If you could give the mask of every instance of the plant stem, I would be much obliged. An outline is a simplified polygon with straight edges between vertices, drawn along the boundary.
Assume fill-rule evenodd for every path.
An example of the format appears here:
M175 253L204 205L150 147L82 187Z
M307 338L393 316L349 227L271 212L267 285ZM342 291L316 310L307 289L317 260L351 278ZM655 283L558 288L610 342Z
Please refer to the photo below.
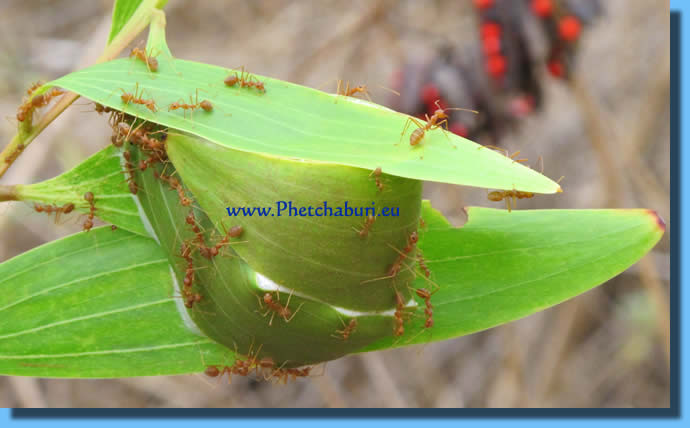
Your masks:
M16 186L12 185L13 186L0 185L0 202L9 201L14 201L18 200L16 192Z
M70 92L61 97L59 102L55 105L32 127L28 120L20 123L18 132L0 154L0 179L23 150L56 118L80 96L75 93ZM96 60L96 64L110 61L119 55L149 24L153 13L164 14L160 10L148 8L143 10L137 10L130 20L121 31L104 50L100 57Z

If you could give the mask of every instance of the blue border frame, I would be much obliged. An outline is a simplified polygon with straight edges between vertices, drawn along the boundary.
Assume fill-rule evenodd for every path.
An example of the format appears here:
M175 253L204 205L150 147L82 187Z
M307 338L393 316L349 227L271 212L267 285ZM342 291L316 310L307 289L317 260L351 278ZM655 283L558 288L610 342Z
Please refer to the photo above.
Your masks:
M327 423L335 428L350 422L346 419L357 419L357 423L390 425L400 428L418 424L419 419L434 419L433 425L442 426L459 423L454 418L473 419L474 423L491 427L515 418L521 419L509 422L515 428L545 423L551 424L556 419L563 425L581 426L582 420L566 421L561 418L593 419L586 422L595 426L620 426L631 427L649 423L651 419L662 419L655 422L666 425L686 422L683 413L687 414L688 400L682 398L680 385L689 383L680 366L681 356L687 354L681 345L689 342L681 339L682 323L688 323L687 317L681 320L680 308L682 279L680 269L681 264L690 263L681 251L681 242L687 242L687 235L681 225L680 214L687 199L687 174L683 174L680 168L681 162L689 164L688 154L681 149L681 123L690 121L686 110L681 110L681 99L688 101L687 86L681 86L681 70L688 71L687 62L689 45L688 34L681 31L683 12L690 12L690 1L671 0L671 172L671 294L671 391L670 408L662 409L364 409L360 410L294 409L126 409L119 410L79 409L0 409L0 424L34 426L50 421L51 427L72 427L77 423L93 423L87 419L100 419L99 424L110 426L121 425L122 421L105 419L139 419L126 422L135 426L152 424L152 419L164 419L165 427L176 427L188 424L188 419L220 419L227 418L252 419L240 422L252 427L275 426L274 419L290 419L282 422L280 428ZM205 421L209 424L227 424L227 421ZM330 418L344 418L340 422ZM381 419L393 419L387 423ZM82 419L73 421L67 419Z

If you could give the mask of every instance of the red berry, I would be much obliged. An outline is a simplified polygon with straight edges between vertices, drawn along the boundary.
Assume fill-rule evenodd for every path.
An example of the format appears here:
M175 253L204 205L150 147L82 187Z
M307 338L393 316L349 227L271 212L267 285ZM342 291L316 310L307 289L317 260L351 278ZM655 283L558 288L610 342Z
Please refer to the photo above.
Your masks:
M559 78L563 77L565 73L565 69L563 65L559 60L554 59L550 61L549 62L547 66L548 69L550 74L555 77Z
M492 78L497 78L501 77L505 74L507 66L506 59L503 55L493 55L489 57L488 56L486 65L487 71Z
M481 39L484 40L488 38L500 38L502 31L500 24L493 22L486 22L481 25L480 31Z
M544 18L551 16L553 9L553 5L551 0L532 0L531 6L533 13L539 17Z
M574 16L570 15L565 17L560 20L559 25L559 34L562 39L568 42L573 42L579 37L581 29L581 24L579 20Z
M478 9L483 10L489 8L494 5L493 4L493 0L474 0L475 7Z
M499 54L501 50L501 43L499 37L488 37L483 39L482 43L483 51L486 56L490 56L495 54Z

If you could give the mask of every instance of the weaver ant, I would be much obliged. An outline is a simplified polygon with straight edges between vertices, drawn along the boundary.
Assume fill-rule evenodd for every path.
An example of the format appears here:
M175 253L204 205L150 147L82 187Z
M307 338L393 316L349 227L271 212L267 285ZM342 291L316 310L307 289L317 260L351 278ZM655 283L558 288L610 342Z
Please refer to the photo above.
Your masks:
M31 115L36 108L40 108L46 105L55 97L63 94L66 92L58 88L54 87L50 89L50 90L43 94L35 96L31 99L27 100L21 105L19 106L16 117L18 121L23 122Z
M73 203L66 203L61 207L54 205L47 204L43 205L36 203L34 205L34 210L37 212L44 212L49 215L55 212L55 222L58 223L60 214L68 214L74 210L75 206Z
M158 69L158 62L153 55L147 55L144 49L142 49L135 47L131 52L129 56L130 58L134 57L140 60L146 64L149 71L156 72Z
M279 301L279 291L277 291L278 301L274 300L272 293L267 292L264 294L262 299L259 299L260 305L263 308L262 301L270 308L267 312L262 315L264 317L268 315L268 313L273 312L273 313L269 321L269 326L271 325L275 315L277 314L284 319L286 323L291 321L304 303L302 303L294 313L288 308L292 294L292 292L289 296L285 306L282 306Z
M224 81L225 85L231 87L239 83L241 88L248 87L250 88L253 87L263 93L266 91L264 86L264 82L259 81L256 77L245 71L244 66L240 67L240 74L238 77L237 71L233 71L233 74L229 75ZM244 77L246 73L247 77Z
M358 233L361 238L366 238L364 237L368 236L370 230L376 220L376 217L369 215L365 220L365 221L364 225L362 229L358 231L355 229Z
M121 99L127 106L130 102L134 104L143 105L151 111L156 113L157 109L155 102L152 100L147 100L142 98L143 94L143 87L140 94L139 91L138 83L137 81L135 88L134 94L128 93L122 89L120 90L124 93L121 95Z
M382 171L381 167L378 167L370 173L369 177L374 176L376 185L377 187L379 192L383 191L384 187L383 183L382 183L380 178Z
M421 252L421 251L418 250L417 255L417 260L420 268L424 273L427 279L428 278L429 278L431 273L427 266L424 258Z
M429 328L433 327L434 323L433 318L433 307L430 301L431 297L435 292L430 292L424 288L419 288L414 290L418 297L422 298L425 302L425 307L426 305L425 312L426 318L424 327Z
M531 192L526 192L515 190L509 190L505 191L493 191L488 194L488 199L492 201L497 202L505 199L506 207L509 212L511 212L513 207L515 207L517 199L533 198L535 194ZM512 204L510 203L512 198Z
M5 160L6 163L10 164L16 160L18 156L22 153L25 148L25 146L23 143L19 143L16 147L15 149Z
M396 290L396 309L394 313L394 318L396 326L394 330L394 336L398 337L404 334L404 321L403 317L405 306L404 302L401 295Z
M186 119L186 111L190 109L190 117L193 121L193 110L200 108L208 112L212 111L213 107L211 103L208 100L198 101L198 88L194 99L193 101L191 94L189 97L190 104L179 101L184 101L182 98L177 102L175 102L169 105L168 111L183 109L184 116Z
M391 266L388 268L386 276L362 281L360 284L364 284L381 280L386 279L395 278L399 273L403 265L403 261L407 258L409 253L411 252L418 241L419 237L416 231L413 231L408 238L406 246L402 252L398 250L390 244L389 246L399 253L399 255Z
M132 194L137 194L138 190L138 187L135 181L134 176L134 166L131 162L131 154L127 149L122 153L125 160L125 169L124 173L128 175L127 179L129 190Z
M447 137L445 133L448 129L448 116L445 112L449 110L456 110L473 112L473 113L478 114L478 112L474 110L459 108L441 108L439 99L434 103L438 108L431 117L425 114L426 124L423 124L413 117L409 117L401 134L400 139L401 140L410 124L413 123L419 127L410 134L409 142L412 147L420 143L423 139L427 131L433 130L439 128L443 129L443 125L445 125L444 135ZM458 147L450 143L454 148ZM399 141L396 145L401 143Z
M342 325L343 323L344 329L342 330L336 330L336 332L334 333L341 335L339 336L333 336L336 337L342 337L343 340L348 340L349 336L353 333L356 328L358 324L357 320L356 318L352 318L348 324L346 324L341 320Z
M83 224L83 230L88 233L93 226L93 220L95 213L95 198L93 192L87 191L84 195L84 199L89 203L90 211L87 218Z
M371 99L368 92L367 86L363 85L350 87L350 83L349 80L343 88L342 84L342 80L338 80L337 85L337 95L340 95L353 97L355 94L360 93L364 94L371 103Z

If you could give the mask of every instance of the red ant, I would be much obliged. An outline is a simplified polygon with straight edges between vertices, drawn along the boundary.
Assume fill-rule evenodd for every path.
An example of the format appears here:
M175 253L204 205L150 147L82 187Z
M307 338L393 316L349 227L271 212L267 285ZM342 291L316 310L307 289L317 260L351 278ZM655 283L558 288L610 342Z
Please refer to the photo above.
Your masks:
M403 317L405 305L401 295L396 290L396 309L394 315L396 326L394 330L394 336L398 337L404 335L404 325L403 327L404 322Z
M202 251L202 255L210 259L218 254L221 248L228 243L230 238L236 238L242 235L243 231L242 226L233 226L228 230L223 238L213 247L211 247L205 252Z
M156 171L154 171L154 177L163 181L167 183L171 188L177 192L181 203L184 206L191 206L192 200L185 195L184 189L182 185L176 177L168 176L163 173L159 173ZM190 211L190 215L191 215L193 219L193 212ZM187 224L192 224L191 222Z
M421 251L418 250L417 256L418 262L420 268L424 273L427 279L428 278L429 278L431 273L427 266L424 258L421 252Z
M383 277L366 280L359 283L364 284L385 279L388 279L396 277L400 271L402 267L404 260L407 256L412 250L414 246L418 241L418 235L416 231L413 231L411 235L408 238L407 244L402 252L398 250L391 246L399 255L394 262L387 271L387 275Z
M341 320L342 325L343 323L344 329L342 330L336 330L336 332L334 333L341 335L343 340L348 340L349 336L353 333L356 328L358 324L358 323L356 318L352 318L348 324L347 325Z
M123 151L123 156L125 160L125 173L128 174L127 182L128 182L129 191L133 194L137 194L138 190L138 186L134 180L134 167L131 161L131 153L127 150Z
M252 355L252 351L250 350L245 360L236 358L232 366L225 366L220 369L216 366L208 366L203 373L210 377L215 377L222 376L227 373L228 375L228 382L231 383L231 376L233 375L248 376L253 367L257 376L260 370L271 370L274 368L275 364L271 358L269 357L258 359L258 355L261 348L260 346L258 351Z
M130 58L134 57L140 60L146 64L149 71L157 72L158 68L158 62L154 56L150 56L146 54L145 50L135 47L131 52L129 56Z
M34 83L33 83L27 91L27 96L31 96L35 90L36 90L42 86L43 86L43 82L42 81L38 81Z
M88 233L93 226L93 220L95 213L95 198L92 192L89 191L84 194L84 198L88 203L90 207L90 211L86 220L83 225L83 230Z
M270 377L276 378L281 383L286 384L289 378L292 377L292 380L295 381L297 377L308 377L313 367L307 367L302 369L296 368L292 368L284 369L280 368L275 370Z
M211 103L208 100L198 101L198 90L197 88L194 102L191 95L189 97L190 102L189 104L182 102L175 102L169 105L168 111L180 109L183 109L184 116L186 119L186 111L190 109L190 116L193 120L193 110L200 108L208 112L212 111L213 107ZM181 97L180 101L184 101Z
M425 307L426 305L425 312L426 318L424 327L429 328L433 327L434 323L433 318L433 307L430 301L431 297L434 293L429 292L426 288L419 288L414 290L418 297L422 298L425 302Z
M262 299L259 300L262 307L261 301L266 304L269 308L267 312L261 315L265 317L269 312L273 312L273 313L269 322L269 326L272 325L273 319L276 313L286 321L284 322L289 322L292 320L303 304L303 302L294 313L288 308L292 294L292 292L289 296L286 305L282 306L279 301L279 291L277 291L278 301L275 301L272 294L268 292L265 293Z
M44 212L50 216L54 211L56 215L55 218L55 222L58 222L60 214L67 214L73 211L75 207L73 203L67 203L60 207L53 205L48 205L50 204L43 205L35 203L34 208L36 212Z
M63 94L66 92L58 88L54 87L45 93L34 97L26 101L21 105L19 106L16 117L18 121L23 122L31 115L36 108L40 108L46 105L55 97ZM32 94L34 90L33 87L29 90Z
M265 93L264 82L259 81L256 77L245 71L244 66L240 67L240 75L238 76L236 70L224 80L225 85L231 87L239 83L241 88L248 87L253 87L260 91L260 92ZM245 74L248 76L245 78Z
M349 80L343 88L342 85L342 80L338 80L337 87L337 95L349 96L352 97L358 93L362 93L366 96L369 101L371 101L366 85L362 85L350 88L350 84Z
M98 103L94 103L94 109L99 115L105 113L111 113L115 111L111 108Z
M5 162L9 164L13 163L17 158L23 151L25 149L25 145L21 143L19 143L16 147L14 151L5 159Z
M488 198L489 200L497 202L505 199L507 209L511 213L512 208L516 206L516 199L532 198L535 194L531 192L526 192L515 190L509 190L507 191L493 191L488 194ZM512 206L511 203L511 198L512 200Z
M375 182L379 192L383 191L384 187L383 183L381 182L380 178L382 171L381 167L378 167L370 173L369 177L374 176L375 178Z
M139 93L138 88L138 82L135 87L134 94L128 93L122 89L120 90L124 93L120 96L122 100L127 106L130 102L134 104L143 105L151 111L156 113L157 109L155 102L152 100L148 100L141 98L143 95L143 87L141 93L137 95Z
M376 219L376 217L369 215L366 219L364 225L362 229L358 231L355 229L358 233L361 238L365 238L368 235L371 228Z
M400 140L411 123L415 124L419 127L411 133L409 140L412 147L420 143L423 139L427 131L433 130L439 128L443 129L442 125L445 124L446 132L448 129L448 116L444 111L451 110L469 111L478 114L478 111L459 108L441 108L439 99L434 103L438 108L431 117L425 114L425 116L427 123L423 124L413 117L409 117L401 134ZM456 146L451 143L454 148L458 148Z

